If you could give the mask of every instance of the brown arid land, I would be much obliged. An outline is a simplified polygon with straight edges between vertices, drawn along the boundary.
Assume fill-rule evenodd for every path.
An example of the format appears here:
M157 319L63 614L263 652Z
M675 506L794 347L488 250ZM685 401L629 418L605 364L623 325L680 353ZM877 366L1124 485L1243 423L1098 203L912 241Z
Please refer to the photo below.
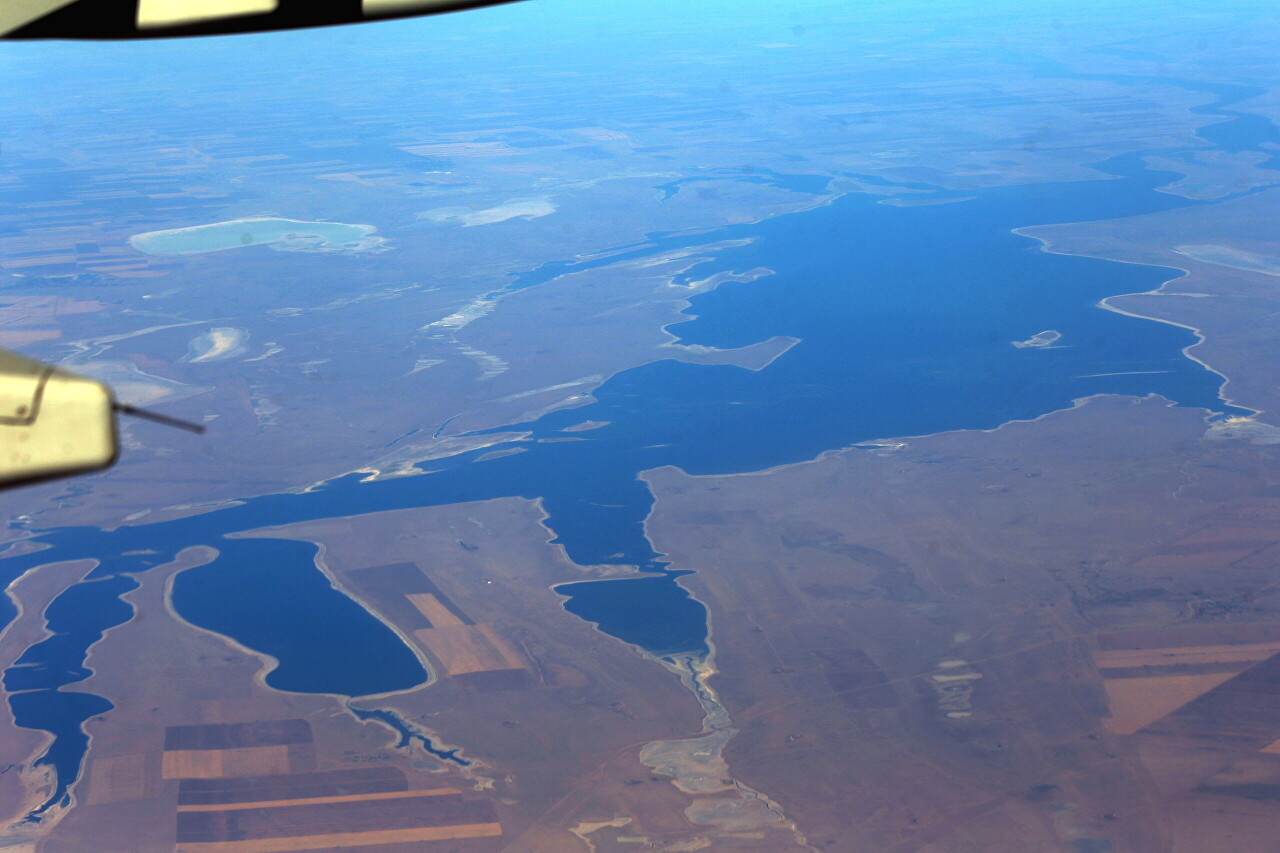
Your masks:
M311 849L510 851L629 850L641 843L668 850L801 850L790 822L750 802L729 782L691 791L687 778L641 762L641 750L656 743L674 755L702 734L703 713L693 695L663 666L568 614L548 586L585 577L549 540L538 506L525 500L506 500L330 519L242 534L303 539L321 544L323 568L343 589L385 619L429 662L434 680L407 693L353 700L362 709L391 710L442 749L458 749L469 767L435 759L415 746L398 748L391 728L352 716L341 697L287 693L265 688L262 678L271 661L182 621L168 607L168 591L181 569L213 559L211 549L188 548L175 563L148 571L140 588L126 595L139 615L109 632L90 654L92 677L75 688L107 697L117 707L86 725L92 744L73 806L31 836L43 851L242 853ZM48 780L27 774L29 802Z
M1275 580L1280 540L1280 455L1274 446L1207 435L1202 411L1170 407L1158 398L1098 397L1036 421L909 440L899 450L849 450L762 474L694 478L667 467L646 474L658 500L648 528L656 546L692 574L680 580L710 609L718 672L710 681L740 732L725 750L729 765L744 783L770 792L817 849L919 851L1068 850L1191 851L1264 850L1279 830L1280 740L1280 599Z

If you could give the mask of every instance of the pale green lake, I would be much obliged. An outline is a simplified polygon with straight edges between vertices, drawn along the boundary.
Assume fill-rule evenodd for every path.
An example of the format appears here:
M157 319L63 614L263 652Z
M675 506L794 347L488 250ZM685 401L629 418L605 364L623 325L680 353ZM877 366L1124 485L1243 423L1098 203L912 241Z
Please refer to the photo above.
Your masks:
M382 238L374 236L377 229L371 225L305 221L264 217L241 219L183 228L142 233L130 238L130 244L138 250L151 255L172 256L199 254L262 245L285 251L359 251L382 246Z

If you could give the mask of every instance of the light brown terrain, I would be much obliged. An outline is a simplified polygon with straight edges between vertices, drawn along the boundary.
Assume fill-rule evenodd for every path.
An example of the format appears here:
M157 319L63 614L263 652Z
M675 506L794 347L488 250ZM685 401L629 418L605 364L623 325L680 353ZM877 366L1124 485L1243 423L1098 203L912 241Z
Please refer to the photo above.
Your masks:
M574 565L552 544L537 506L513 498L483 503L387 512L302 523L247 533L299 539L322 544L326 570L352 595L388 618L425 653L438 680L424 689L356 704L394 709L406 719L425 726L485 766L476 772L494 780L505 832L503 849L515 851L588 849L573 838L587 836L598 851L629 850L646 843L661 849L800 850L787 820L751 821L752 804L725 795L718 785L708 796L692 795L673 777L640 760L643 747L654 742L691 742L702 734L703 714L694 698L667 669L564 611L551 585L597 576L595 571ZM724 811L721 819L697 821L701 802Z
M850 450L758 475L691 477L671 468L648 472L658 502L648 530L678 568L698 570L681 581L711 608L718 673L711 681L740 731L725 754L740 779L773 795L819 849L919 851L1072 850L1162 851L1261 850L1280 833L1280 756L1268 751L1280 736L1280 594L1270 553L1280 541L1280 453L1272 446L1207 436L1202 411L1171 408L1162 400L1101 397L1038 421L909 440L900 450Z
M734 830L732 801L690 795L638 759L645 744L699 736L702 716L694 697L666 669L565 612L549 585L585 576L548 542L538 508L525 500L506 500L324 520L247 534L306 539L324 544L324 567L347 591L387 619L426 655L437 678L427 686L394 696L356 700L359 707L394 710L445 748L456 748L473 766L461 769L415 748L396 749L390 730L377 722L358 722L335 697L280 693L262 685L263 659L177 619L165 605L176 572L211 559L206 549L187 549L176 563L141 575L142 587L127 595L140 614L93 647L88 663L96 674L74 688L106 696L116 709L87 723L92 744L74 804L40 842L40 851L243 853L319 849L548 851L595 850L630 850L641 838L664 849L793 850L790 830ZM728 809L720 823L691 824L684 811L697 801ZM42 778L28 775L28 804L40 794Z
M166 608L164 599L175 572L211 559L207 548L185 550L173 564L155 569L140 588L126 596L141 612L137 618L112 630L91 652L88 664L96 674L77 688L106 694L117 707L86 725L92 744L74 807L59 814L39 845L48 851L182 851L186 853L260 853L331 846L356 847L395 842L382 850L412 850L420 839L478 839L443 849L489 850L503 831L492 802L464 780L437 767L418 769L410 758L389 748L387 731L380 726L358 722L330 697L280 693L263 687L258 678L264 662L221 639L180 622ZM335 825L342 826L343 843L327 841ZM26 776L28 782L38 796L41 778Z

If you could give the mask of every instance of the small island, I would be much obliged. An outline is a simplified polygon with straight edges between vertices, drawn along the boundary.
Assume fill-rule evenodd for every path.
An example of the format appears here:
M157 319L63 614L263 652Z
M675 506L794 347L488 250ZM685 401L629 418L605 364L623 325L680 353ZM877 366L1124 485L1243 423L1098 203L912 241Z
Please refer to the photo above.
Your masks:
M1052 348L1062 337L1061 331L1053 330L1047 330L1038 333L1025 340L1011 342L1013 346L1020 349L1029 348Z

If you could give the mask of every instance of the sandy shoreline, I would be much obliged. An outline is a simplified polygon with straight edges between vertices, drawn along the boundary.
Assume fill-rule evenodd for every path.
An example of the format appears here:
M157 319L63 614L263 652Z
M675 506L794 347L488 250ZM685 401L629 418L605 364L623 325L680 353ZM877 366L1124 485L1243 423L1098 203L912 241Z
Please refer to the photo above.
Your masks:
M1099 307L1132 318L1161 323L1190 331L1197 337L1196 342L1182 349L1182 354L1221 378L1223 382L1218 395L1226 404L1251 411L1255 417L1265 412L1238 402L1227 396L1226 390L1232 379L1193 354L1191 350L1205 342L1207 337L1202 330L1189 324L1152 316L1121 308L1111 304L1111 300L1132 297L1172 297L1199 298L1193 295L1168 292L1164 289L1174 282L1181 280L1192 274L1191 269L1173 264L1156 264L1127 260L1084 252L1059 250L1050 239L1030 232L1037 228L1085 223L1064 223L1052 226L1031 226L1012 229L1012 233L1038 241L1042 252L1070 257L1083 257L1156 269L1165 268L1182 273L1168 279L1152 290L1117 294L1103 298L1097 303Z

